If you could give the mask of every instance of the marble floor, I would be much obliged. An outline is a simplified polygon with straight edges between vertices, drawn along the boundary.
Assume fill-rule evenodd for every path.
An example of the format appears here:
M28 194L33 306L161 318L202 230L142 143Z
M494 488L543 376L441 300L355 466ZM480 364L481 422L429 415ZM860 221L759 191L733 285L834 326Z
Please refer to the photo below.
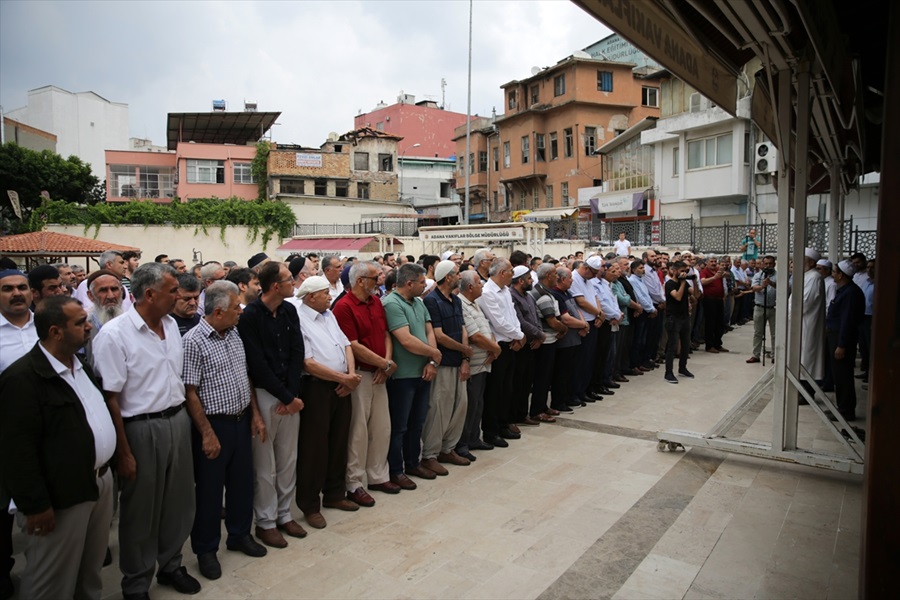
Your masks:
M731 354L692 353L689 367L698 377L672 386L663 382L661 369L634 379L611 396L550 424L524 429L522 438L506 448L479 453L475 465L451 468L450 476L419 482L419 489L396 496L376 495L377 506L350 513L324 509L329 526L257 560L225 550L219 553L224 575L217 582L200 578L195 558L185 546L185 564L204 586L197 598L750 598L856 598L857 592L862 479L858 476L693 448L683 452L657 452L656 431L673 428L706 432L764 372L761 365L746 365L753 332L749 324L725 336ZM800 446L830 451L840 448L827 428L808 407L800 407ZM766 439L773 423L770 405L740 426L746 439ZM104 570L105 598L120 598L116 564ZM157 599L181 597L171 589L154 586L150 593ZM114 529L111 542L115 554L117 543ZM25 561L19 554L16 573Z

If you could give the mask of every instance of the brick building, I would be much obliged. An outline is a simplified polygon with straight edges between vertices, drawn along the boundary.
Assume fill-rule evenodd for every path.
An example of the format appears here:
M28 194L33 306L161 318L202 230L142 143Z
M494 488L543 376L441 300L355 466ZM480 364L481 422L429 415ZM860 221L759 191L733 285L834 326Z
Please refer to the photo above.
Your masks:
M470 218L472 222L509 220L515 211L531 211L551 217L574 213L578 208L578 189L602 185L602 165L596 149L647 117L659 117L659 81L632 64L592 58L581 51L550 67L536 71L527 79L511 81L503 85L505 114L495 118L477 120L473 128L469 160L457 160L456 192L463 198L465 169L470 173ZM458 156L465 156L465 126L460 126L455 133ZM582 207L580 217L590 219L590 206Z

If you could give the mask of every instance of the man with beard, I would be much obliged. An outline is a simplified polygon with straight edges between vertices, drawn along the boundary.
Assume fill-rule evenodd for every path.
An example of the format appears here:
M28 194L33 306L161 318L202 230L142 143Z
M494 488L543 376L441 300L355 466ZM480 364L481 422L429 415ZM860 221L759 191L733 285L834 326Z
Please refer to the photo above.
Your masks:
M122 302L123 289L117 277L110 271L102 269L91 274L88 279L88 295L93 304L92 308L88 313L88 320L95 331L94 336L98 333L105 324L123 313ZM87 361L92 361L92 336L84 346L84 355Z
M122 254L122 257L125 262L125 273L122 279L122 284L128 294L131 294L131 278L134 272L140 266L141 253L136 251L127 251Z
M126 264L123 258L122 252L115 250L107 250L101 254L98 260L101 269L106 269L112 272L121 281L126 273ZM87 281L85 276L72 296L81 301L86 311L90 311L92 303L87 293L88 289ZM123 309L127 311L133 303L130 293L123 293Z
M28 280L31 287L34 305L36 307L40 304L43 299L53 296L65 294L65 289L60 280L58 269L50 265L40 265L31 270L28 274Z
M65 263L57 263L53 265L58 270L60 277L60 281L65 290L65 295L71 296L77 286L78 281L71 266Z
M178 327L179 333L183 336L200 322L201 316L199 312L199 299L201 295L200 281L191 274L186 273L177 275L178 287L176 301L171 314Z
M465 423L468 400L466 382L470 375L470 362L473 352L468 342L461 301L455 293L459 286L459 271L456 264L448 259L439 262L434 271L436 283L434 290L424 298L424 303L429 312L436 342L441 353L441 359L431 389L428 410L423 430L422 466L439 475L447 475L448 471L438 463L466 466L472 461L456 453L455 448L460 439Z
M258 274L247 267L241 268L232 268L226 277L226 281L231 282L238 286L240 305L242 310L258 298L260 294L260 288Z

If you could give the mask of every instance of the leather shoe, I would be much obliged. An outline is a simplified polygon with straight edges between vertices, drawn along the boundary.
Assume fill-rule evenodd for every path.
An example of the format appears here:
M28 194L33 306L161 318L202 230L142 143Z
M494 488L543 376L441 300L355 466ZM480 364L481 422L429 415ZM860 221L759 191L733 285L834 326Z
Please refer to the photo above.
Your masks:
M256 526L255 533L256 537L263 543L268 546L276 548L284 548L288 546L287 542L277 528L264 529Z
M521 430L518 428L516 424L509 424L507 427L508 430L512 432L517 434L521 434Z
M301 538L306 537L307 533L300 524L293 520L277 525L277 529L287 534L292 537Z
M623 375L635 376L639 376L643 374L643 373L640 369L636 368L632 368L624 371L623 370Z
M546 423L556 423L556 418L548 413L545 412L538 415L537 418L540 421Z
M728 353L731 351L727 349L721 346L720 346L716 349L721 353Z
M621 387L621 385L612 381L608 381L610 382L604 382L604 387L608 389L617 389Z
M308 524L312 527L318 529L322 529L326 527L327 523L324 517L319 511L315 513L305 514L305 518Z
M521 439L521 434L515 432L508 428L504 428L499 431L499 436L504 439Z
M347 492L347 498L357 504L364 507L371 507L377 504L370 494L368 494L364 488L358 487L357 489L351 492Z
M336 509L349 512L358 511L360 505L345 498L342 498L337 500L323 501L322 507Z
M400 473L399 475L390 475L390 482L396 485L403 490L411 491L417 489L417 484L411 480L404 474Z
M490 450L494 449L494 445L479 439L469 444L469 450Z
M557 407L552 407L550 410L556 411L557 415L561 413L570 413L574 412L572 408L568 406L555 406Z
M523 420L519 422L520 424L528 426L539 426L540 422L530 416L526 416Z
M571 399L567 402L567 406L571 409L580 407L584 407L587 405L580 398L576 397Z
M210 580L216 580L220 578L222 574L221 566L214 551L197 555L198 561L198 565L201 575Z
M510 445L506 440L499 436L495 436L487 441L495 447L506 448Z
M751 364L760 362L760 358L755 356L751 356L750 358L746 360L746 363Z
M551 416L557 416L559 415L559 411L557 409L550 407L544 412L547 414Z
M599 393L595 392L589 392L585 395L595 401L601 401L603 400L603 396Z
M370 484L367 486L369 490L378 491L389 494L399 494L402 488L398 485L392 481L388 480L388 481L382 483L374 484Z
M432 472L436 475L441 476L445 476L449 474L446 468L440 465L438 461L434 458L427 458L429 459L424 459L420 462L420 466Z
M420 464L413 467L407 467L405 471L407 475L412 475L424 479L428 480L432 480L436 478L436 474L432 471L424 467Z
M706 352L711 353L718 354L719 352L719 350L715 348L708 348L707 347Z
M624 383L625 383L629 382L629 380L623 376L619 375L617 375L613 377L613 382Z
M471 461L457 453L456 451L452 450L448 453L439 453L436 460L440 463L446 463L461 466L466 466L470 465Z
M614 395L615 393L609 388L604 387L597 391L597 393L604 396L609 395Z
M458 451L460 452L455 452L462 458L467 459L470 463L476 461L477 457L472 454L471 452L467 451Z
M201 592L201 586L198 580L188 574L186 567L182 566L168 573L162 572L158 573L156 577L158 584L172 587L180 593L192 595Z
M578 398L581 400L583 406L587 404L588 403L595 403L596 401L595 399L591 397L587 394L585 394L585 395Z
M266 548L257 542L248 534L239 538L226 540L226 547L228 550L241 552L246 555L252 557L261 557L267 554Z

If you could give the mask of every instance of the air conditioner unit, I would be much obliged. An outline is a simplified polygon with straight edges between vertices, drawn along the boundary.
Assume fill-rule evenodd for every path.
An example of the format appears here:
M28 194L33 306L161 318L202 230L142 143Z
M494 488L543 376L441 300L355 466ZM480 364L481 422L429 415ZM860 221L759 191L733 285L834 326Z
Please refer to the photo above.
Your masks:
M778 152L772 142L764 142L756 145L754 161L754 174L768 174L778 172L779 168Z

